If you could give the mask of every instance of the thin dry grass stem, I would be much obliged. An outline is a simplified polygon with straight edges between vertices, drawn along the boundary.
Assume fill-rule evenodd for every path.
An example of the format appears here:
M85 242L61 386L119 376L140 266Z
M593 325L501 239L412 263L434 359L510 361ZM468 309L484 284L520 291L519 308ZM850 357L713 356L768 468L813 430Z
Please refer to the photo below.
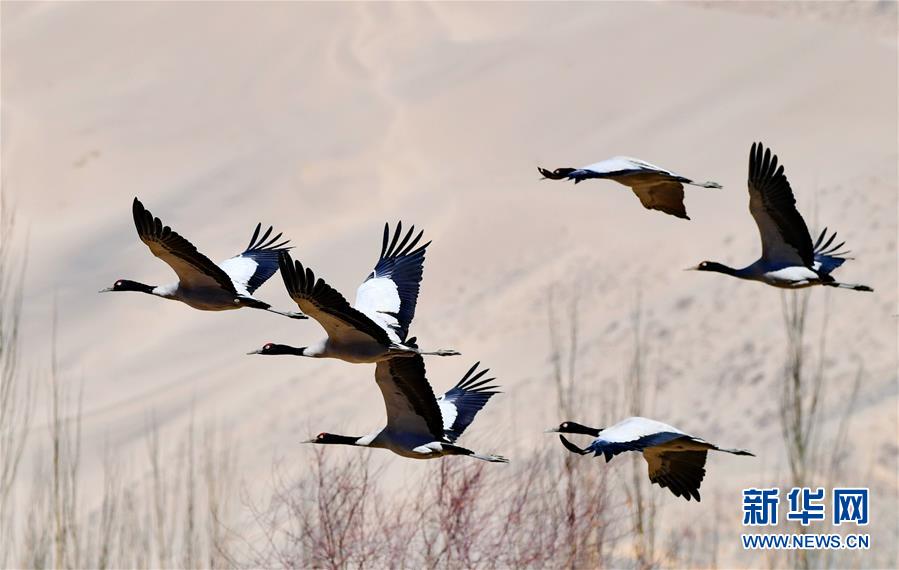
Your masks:
M68 417L70 407L68 391L63 388L58 368L57 343L57 314L54 307L51 338L50 381L50 404L48 421L51 452L51 481L52 497L50 518L54 532L54 568L82 567L81 552L81 545L78 534L78 485L81 450L81 435L82 399L83 389L79 389L79 395L74 414Z
M0 190L0 566L5 567L10 563L15 545L14 533L17 526L15 496L13 492L32 419L36 395L29 380L22 372L20 365L20 328L24 286L25 266L27 258L27 239L23 245L22 251L16 251L19 240L17 233L14 208L7 202L6 194Z
M825 479L830 482L836 482L842 479L846 465L851 454L851 449L849 438L851 420L855 413L864 374L864 364L859 363L858 368L841 413L833 442L826 472Z
M567 314L565 318L559 316L559 310L556 304L556 298L555 288L550 288L548 294L548 325L550 349L550 361L552 365L553 382L556 389L558 412L567 419L579 410L575 410L577 398L576 386L577 374L576 375L579 353L579 314L578 310L579 300L578 296L574 296L570 299L567 309Z
M104 454L104 489L100 515L98 543L97 567L102 570L110 567L113 547L122 539L117 533L121 530L115 523L123 515L121 511L122 495L121 482L119 467L113 460L112 454L107 444Z
M817 356L809 348L806 339L811 294L808 290L782 294L782 310L787 340L787 352L782 384L782 401L780 409L780 423L790 471L790 486L795 487L819 487L838 482L845 464L852 456L848 438L851 419L855 412L861 383L864 376L862 364L858 369L853 382L840 393L835 393L827 376L828 352L827 338L831 299L829 290L824 292L820 326L816 346ZM803 568L832 565L833 561L841 553L798 551L787 555L787 565ZM795 532L804 533L808 530L797 523ZM836 412L827 416L823 413L829 406ZM828 425L836 426L832 431L826 431ZM810 363L816 356L817 362Z
M233 477L222 474L233 474L235 467L235 445L220 432L208 425L204 432L204 450L222 450L217 454L207 455L204 465L204 480L207 493L207 502L209 517L207 521L207 542L209 549L206 567L211 569L230 567L230 562L228 554L232 532L228 527L227 523L232 517L230 501L233 491Z
M613 540L607 532L608 522L607 515L611 508L607 499L607 470L564 451L560 475L552 475L551 485L554 492L549 495L553 502L542 505L542 510L553 510L553 516L564 523L554 526L565 533L547 538L547 552L562 547L566 555L563 563L558 557L542 559L545 564L570 568L605 565L611 551L610 544ZM562 312L557 305L554 288L549 290L548 321L550 356L557 397L557 409L560 420L576 419L583 410L590 410L599 406L587 407L584 395L579 389L578 369L583 347L580 340L580 290L575 290L567 302L567 311ZM546 463L552 460L553 454L538 457L532 465L540 465L551 474L556 469L546 469ZM591 415L599 420L595 409Z
M720 552L720 527L728 519L722 519L722 502L720 494L702 497L706 512L700 517L693 518L688 525L677 525L669 530L666 537L664 547L659 550L656 566L662 568L718 568ZM724 505L726 513L730 513L731 502L727 501Z
M631 454L631 472L626 491L632 514L634 537L634 547L633 554L637 568L651 568L657 564L656 553L658 496L647 489L646 470L643 458L640 454ZM647 397L647 389L645 382L648 349L643 319L642 296L638 291L631 317L633 332L632 343L633 355L627 375L627 382L624 390L628 404L628 411L631 416L643 416L651 413ZM657 388L649 387L653 391Z
M808 379L804 374L807 356L804 344L809 297L807 290L782 295L782 308L787 337L787 357L781 409L781 426L787 449L792 482L796 486L805 486L809 469L813 469L809 452L812 444L812 427L815 423L818 398L820 394L821 375L814 375Z
M197 542L196 529L197 525L196 506L196 490L195 441L194 418L192 410L191 414L184 458L187 464L187 468L185 472L185 485L186 499L184 503L184 523L182 545L182 568L195 568L198 562L196 550Z
M5 194L0 193L0 382L0 567L54 568L197 567L221 567L227 565L213 552L227 548L227 540L216 523L229 512L229 491L234 461L219 452L213 430L208 432L202 450L196 449L193 422L187 433L180 464L165 463L155 422L147 440L151 471L151 481L125 481L125 459L112 459L116 454L106 445L103 462L102 499L95 505L85 505L82 457L83 380L74 385L63 377L59 366L57 313L54 307L50 336L49 368L44 374L47 396L45 404L47 440L26 437L32 422L36 393L31 387L40 383L22 373L19 335L26 256L15 249L19 246L12 207L7 204ZM30 478L23 478L19 467L26 450L35 457ZM27 496L27 509L16 509L17 491ZM203 464L205 478L196 475Z
M173 567L214 568L228 566L217 552L229 546L216 525L216 517L230 510L228 492L232 477L230 456L219 452L214 428L208 427L203 450L197 450L194 424L184 433L174 470L164 469L150 472L149 481L124 482L121 459L114 461L108 447L103 462L102 500L95 511L81 504L81 397L74 406L53 365L51 376L48 429L50 451L48 464L46 450L38 451L31 491L31 510L24 531L22 547L17 553L23 567L36 568L162 568ZM154 427L147 439L152 464L165 465L158 444L158 433ZM201 481L209 486L201 496ZM204 522L209 530L205 536L201 531ZM205 478L197 475L202 467Z
M52 525L48 523L47 516L50 511L48 490L46 485L36 485L31 488L29 500L31 506L24 535L23 548L18 553L21 568L48 568L52 559ZM50 477L42 464L35 471L36 480L45 481Z
M550 288L548 296L548 325L550 348L550 360L552 364L553 380L556 389L558 414L560 418L566 420L571 419L579 410L575 409L578 401L577 384L577 366L579 354L579 315L578 310L579 294L572 295L568 303L567 314L564 318L558 315L559 310L556 306L555 295L555 288ZM568 536L567 567L572 567L578 558L578 540L576 540L576 510L578 499L578 489L573 475L577 458L567 452L564 457L564 503L566 508L565 525Z
M792 485L796 487L806 487L809 473L814 470L813 462L814 458L810 452L813 444L811 426L815 425L817 405L822 376L814 375L808 379L804 373L807 355L804 344L806 325L810 295L808 291L781 294L782 310L787 338L787 356L784 373L783 394L780 411L782 435L786 446ZM791 565L804 569L810 568L810 555L804 551L798 551L788 556ZM794 525L798 533L805 533L806 529L800 525Z

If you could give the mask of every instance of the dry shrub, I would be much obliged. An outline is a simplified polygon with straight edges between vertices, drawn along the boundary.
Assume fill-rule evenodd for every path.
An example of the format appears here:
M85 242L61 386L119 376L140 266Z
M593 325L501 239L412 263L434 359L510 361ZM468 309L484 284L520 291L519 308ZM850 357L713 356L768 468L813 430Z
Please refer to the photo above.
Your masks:
M572 470L572 478L581 491L573 508L566 503L565 458L553 449L512 465L496 466L461 458L436 459L426 473L399 492L388 494L380 488L379 471L371 466L370 451L361 451L347 460L322 448L314 449L308 473L288 481L277 468L271 500L264 509L248 504L264 540L264 547L246 542L243 554L233 553L232 564L247 567L314 568L504 568L599 567L607 565L609 546L607 509L602 472L586 462Z

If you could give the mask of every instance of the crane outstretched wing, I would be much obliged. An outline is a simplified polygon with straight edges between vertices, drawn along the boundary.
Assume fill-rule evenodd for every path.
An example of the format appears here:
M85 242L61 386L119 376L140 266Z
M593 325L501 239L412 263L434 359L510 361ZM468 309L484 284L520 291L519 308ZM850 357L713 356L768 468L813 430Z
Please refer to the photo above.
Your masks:
M283 233L270 237L274 229L271 225L260 237L261 222L256 227L253 235L245 251L222 262L220 266L230 277L235 284L245 289L247 293L251 295L278 270L278 257L281 251L287 251L292 247L284 247L290 242L286 240L278 243Z
M235 286L228 274L199 251L190 242L162 223L160 219L152 215L136 197L132 209L135 226L140 239L145 243L154 255L169 265L178 276L181 286L188 288L220 288L237 295Z
M481 379L490 369L476 370L481 362L477 362L470 368L459 382L454 387L438 398L438 402L442 414L444 432L447 439L452 442L456 440L472 422L477 414L486 404L493 395L499 393L494 385L487 385L496 378Z
M376 341L387 347L393 343L386 331L364 314L350 306L344 297L320 278L317 279L311 269L305 267L298 261L294 262L286 250L281 250L278 257L280 271L288 293L304 313L320 323L331 339L344 343L365 342Z
M414 236L414 225L403 235L401 222L399 222L391 240L389 224L385 224L381 252L375 268L357 290L354 307L367 315L387 330L394 332L399 342L405 341L409 327L414 315L421 282L426 249L430 242L417 246L422 237L423 231Z
M387 429L399 433L414 435L422 435L430 437L435 441L444 441L444 432L441 411L432 389L426 378L424 360L419 354L411 357L399 357L377 362L375 376L384 400L387 416Z
M684 219L690 219L686 211L684 203L685 194L683 184L675 180L655 179L639 180L637 176L633 181L629 178L619 180L623 184L629 186L645 208L656 210Z
M705 475L704 465L707 457L707 451L667 451L654 448L648 448L643 451L644 458L647 462L650 481L664 488L668 488L675 496L682 497L688 501L692 498L700 502L699 488Z
M778 158L760 143L753 143L750 153L749 164L748 187L750 197L749 208L759 230L762 246L762 259L774 265L812 267L814 260L814 250L810 234L805 222L796 208L796 202L782 165L778 166Z
M607 462L616 455L628 451L641 451L648 447L659 445L686 435L675 427L650 419L642 417L631 417L602 430L599 435L586 449L597 455L603 454Z
M827 236L828 229L825 227L814 244L814 262L813 269L819 272L819 274L827 275L839 267L848 259L853 259L846 256L851 252L847 250L840 251L845 244L845 240L835 245L832 244L837 238L836 232L831 233L829 239Z

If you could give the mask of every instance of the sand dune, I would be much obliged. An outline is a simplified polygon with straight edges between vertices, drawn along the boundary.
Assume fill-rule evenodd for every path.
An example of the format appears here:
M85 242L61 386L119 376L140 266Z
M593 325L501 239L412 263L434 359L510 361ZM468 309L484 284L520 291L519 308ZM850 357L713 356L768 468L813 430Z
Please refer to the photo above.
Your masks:
M735 521L740 488L773 480L785 469L776 415L778 373L783 363L780 291L715 275L682 272L705 258L738 265L755 260L759 247L744 185L749 145L761 139L779 154L810 227L836 229L857 258L839 270L842 280L872 284L875 294L815 290L813 308L830 307L828 376L838 384L864 365L865 381L853 429L867 435L857 448L860 480L895 490L896 456L897 127L895 47L855 26L669 4L219 4L3 4L2 181L30 232L25 342L35 364L45 361L53 306L59 311L60 359L67 382L84 381L86 451L93 455L107 441L123 452L140 448L146 414L153 410L166 430L185 425L190 416L221 419L243 443L238 471L247 482L264 478L274 455L304 461L298 441L312 428L362 433L380 424L383 414L370 367L244 355L269 340L302 345L322 332L315 326L250 310L209 315L139 294L96 295L119 277L164 284L174 277L136 238L129 211L133 196L214 259L224 259L243 248L258 220L293 239L294 254L349 297L376 259L384 221L416 223L432 241L413 333L430 345L459 348L463 357L428 362L434 385L447 388L477 359L493 369L507 392L487 409L466 439L472 446L529 449L553 444L540 431L558 421L548 396L547 297L579 295L583 357L582 384L594 403L626 372L631 354L630 314L639 295L645 312L652 368L662 386L652 415L691 432L757 452L758 462L717 460L703 493L732 499ZM719 181L724 190L687 189L690 223L643 209L627 188L599 181L575 185L538 180L536 166L581 166L619 153L640 157L695 178ZM285 309L292 305L277 277L258 291L261 298Z

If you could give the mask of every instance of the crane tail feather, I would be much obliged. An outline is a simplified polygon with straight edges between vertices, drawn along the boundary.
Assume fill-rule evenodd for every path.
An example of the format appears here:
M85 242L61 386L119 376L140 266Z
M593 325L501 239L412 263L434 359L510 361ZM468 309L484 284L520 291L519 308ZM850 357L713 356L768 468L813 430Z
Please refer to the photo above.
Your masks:
M836 282L825 282L821 284L831 287L849 289L857 291L871 292L875 291L872 288L866 285Z

